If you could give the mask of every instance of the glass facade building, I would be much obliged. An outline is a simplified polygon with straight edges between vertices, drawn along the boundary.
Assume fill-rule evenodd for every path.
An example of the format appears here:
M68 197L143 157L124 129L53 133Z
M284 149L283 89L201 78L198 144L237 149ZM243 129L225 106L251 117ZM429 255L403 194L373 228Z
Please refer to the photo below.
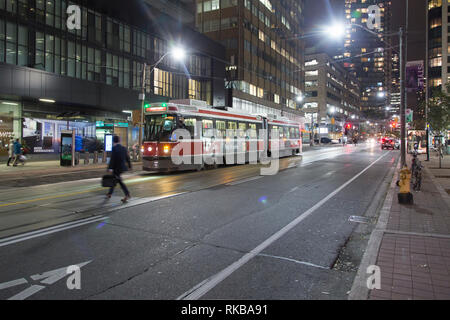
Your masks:
M0 0L0 105L0 156L5 156L7 143L11 137L23 139L33 152L42 153L57 152L60 129L74 129L87 140L101 139L104 133L112 132L121 135L123 143L131 145L137 142L139 119L133 119L132 114L138 116L141 103L137 98L142 89L144 64L151 67L176 44L180 43L190 51L184 63L177 62L168 54L151 73L148 66L145 84L146 96L149 102L188 98L207 101L211 105L224 105L224 80L225 67L220 61L224 58L223 47L190 28L178 25L172 18L150 7L147 0L128 0L126 7L121 1L11 0ZM81 10L81 29L67 30L67 7L76 4ZM153 12L151 19L142 8Z

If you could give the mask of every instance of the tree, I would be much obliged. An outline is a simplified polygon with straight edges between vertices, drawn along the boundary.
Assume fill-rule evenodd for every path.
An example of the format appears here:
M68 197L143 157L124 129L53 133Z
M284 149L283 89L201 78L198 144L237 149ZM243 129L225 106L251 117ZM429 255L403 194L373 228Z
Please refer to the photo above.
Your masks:
M438 133L443 133L450 129L450 95L447 93L450 92L450 84L447 84L447 89L446 91L438 89L434 91L430 99L429 104L429 109L428 116L429 122L433 130Z

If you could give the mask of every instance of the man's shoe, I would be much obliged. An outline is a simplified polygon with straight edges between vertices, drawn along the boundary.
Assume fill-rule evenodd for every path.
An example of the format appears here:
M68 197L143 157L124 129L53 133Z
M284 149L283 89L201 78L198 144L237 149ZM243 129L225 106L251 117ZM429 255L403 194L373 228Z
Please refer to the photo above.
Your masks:
M127 203L128 201L131 197L130 196L126 196L121 200L123 203Z
M111 196L111 194L107 194L106 197L106 199L111 199L112 194Z

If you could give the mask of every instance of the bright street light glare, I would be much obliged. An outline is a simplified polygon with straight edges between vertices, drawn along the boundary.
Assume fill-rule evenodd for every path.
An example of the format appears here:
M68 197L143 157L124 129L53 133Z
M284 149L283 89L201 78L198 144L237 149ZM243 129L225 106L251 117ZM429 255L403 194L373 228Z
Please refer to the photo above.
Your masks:
M385 97L385 92L381 91L380 92L379 91L377 95L380 99L381 98Z
M171 53L175 60L180 61L184 60L186 54L185 50L181 47L176 47L172 49Z
M296 102L301 102L305 99L304 98L302 95L298 95L300 96L297 96L296 100L298 101Z
M342 39L345 35L346 31L346 27L345 24L341 23L334 23L333 25L329 26L324 29L324 32L327 33L328 37L335 39Z

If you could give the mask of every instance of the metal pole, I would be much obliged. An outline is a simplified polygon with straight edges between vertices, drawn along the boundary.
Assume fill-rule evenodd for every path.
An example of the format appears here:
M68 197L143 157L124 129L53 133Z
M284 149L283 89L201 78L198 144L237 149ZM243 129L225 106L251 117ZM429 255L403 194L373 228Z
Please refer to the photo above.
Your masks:
M141 114L139 126L139 153L143 144L143 134L144 116L145 96L146 76L146 71L147 65L145 62L143 66L142 78L142 82L141 99L142 100L141 107Z
M425 110L426 128L427 150L427 157L426 161L430 161L430 147L429 126L428 120L429 98L429 69L428 71L429 65L429 48L428 50L429 41L428 37L429 37L428 31L429 25L428 4L428 0L425 0L426 12L426 54L425 67L426 87L425 92L426 90Z
M405 90L404 79L405 65L404 60L403 43L404 31L403 27L400 27L399 35L400 49L400 77L401 103L400 107L401 113L400 117L401 119L401 163L402 167L406 165L406 119L405 96Z

